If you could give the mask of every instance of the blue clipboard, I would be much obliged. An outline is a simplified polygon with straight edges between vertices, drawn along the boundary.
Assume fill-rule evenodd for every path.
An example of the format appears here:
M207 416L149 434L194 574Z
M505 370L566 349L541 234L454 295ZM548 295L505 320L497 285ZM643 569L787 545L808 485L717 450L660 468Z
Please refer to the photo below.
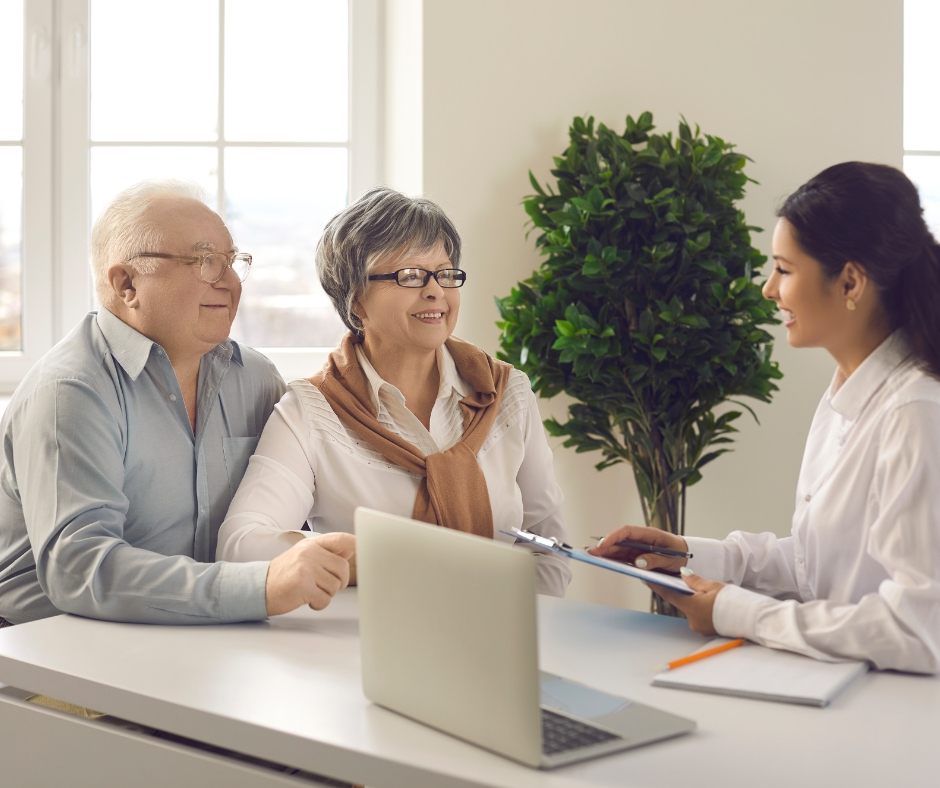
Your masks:
M631 565L594 556L583 550L575 549L559 541L553 537L547 537L514 528L510 531L501 530L501 532L513 537L519 541L523 541L579 561L623 574L651 583L666 587L684 594L690 595L695 593L682 578L642 569Z

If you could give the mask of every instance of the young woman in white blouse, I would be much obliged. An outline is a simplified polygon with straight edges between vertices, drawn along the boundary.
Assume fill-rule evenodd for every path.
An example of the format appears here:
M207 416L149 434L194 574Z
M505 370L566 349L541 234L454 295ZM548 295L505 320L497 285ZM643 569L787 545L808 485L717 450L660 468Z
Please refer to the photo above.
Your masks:
M838 367L810 428L799 480L791 536L734 532L723 541L677 537L655 529L624 527L607 536L595 553L652 568L679 569L696 593L692 596L655 590L685 612L693 631L733 636L827 660L846 658L867 660L878 668L927 673L940 672L940 269L940 248L924 223L916 189L903 173L883 165L849 162L830 167L799 188L781 207L773 238L774 269L763 291L783 311L789 344L795 347L824 347L834 358ZM688 562L613 546L621 538L692 552Z
M352 532L354 508L364 506L506 541L513 539L499 531L517 527L566 540L561 491L554 479L552 459L529 381L523 373L452 336L466 274L460 267L461 241L453 225L437 205L422 199L413 199L383 187L370 191L330 220L318 245L316 260L320 282L350 331L319 374L293 382L268 422L218 535L217 559L229 561L269 560L307 537L301 527L307 522L313 533ZM563 596L571 575L567 565L553 555L537 554L538 587L541 593Z

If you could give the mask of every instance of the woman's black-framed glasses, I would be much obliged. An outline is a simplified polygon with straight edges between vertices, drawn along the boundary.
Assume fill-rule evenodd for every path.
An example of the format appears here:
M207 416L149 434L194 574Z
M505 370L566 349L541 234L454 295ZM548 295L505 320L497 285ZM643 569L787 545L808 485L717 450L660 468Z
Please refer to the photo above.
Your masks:
M394 280L399 286L409 288L421 288L426 287L432 276L442 288L457 288L462 287L466 280L466 273L463 269L453 268L431 271L420 268L403 268L391 273L371 275L367 278L371 281L376 280Z
M202 281L213 284L221 280L230 266L240 281L244 282L248 275L252 261L252 255L247 253L237 253L230 255L222 253L208 253L188 256L149 252L136 253L124 262L128 262L140 257L181 260L186 262L190 265L199 265L199 277Z

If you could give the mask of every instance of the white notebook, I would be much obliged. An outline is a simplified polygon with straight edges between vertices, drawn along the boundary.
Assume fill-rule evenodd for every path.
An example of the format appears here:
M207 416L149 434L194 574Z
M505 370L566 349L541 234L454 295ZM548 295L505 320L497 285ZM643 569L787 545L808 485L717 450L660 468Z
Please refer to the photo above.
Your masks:
M747 642L743 646L658 674L651 683L658 686L817 706L826 706L843 690L869 668L865 662L824 662L790 652L775 650ZM721 638L707 642L700 650L715 647L729 639Z

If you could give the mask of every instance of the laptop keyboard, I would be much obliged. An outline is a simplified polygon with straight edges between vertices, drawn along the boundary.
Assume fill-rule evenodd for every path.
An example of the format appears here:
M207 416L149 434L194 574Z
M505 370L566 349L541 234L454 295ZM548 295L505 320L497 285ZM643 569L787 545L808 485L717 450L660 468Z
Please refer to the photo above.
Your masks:
M542 708L541 712L542 726L542 750L545 755L551 755L570 750L586 747L622 737L601 729Z

